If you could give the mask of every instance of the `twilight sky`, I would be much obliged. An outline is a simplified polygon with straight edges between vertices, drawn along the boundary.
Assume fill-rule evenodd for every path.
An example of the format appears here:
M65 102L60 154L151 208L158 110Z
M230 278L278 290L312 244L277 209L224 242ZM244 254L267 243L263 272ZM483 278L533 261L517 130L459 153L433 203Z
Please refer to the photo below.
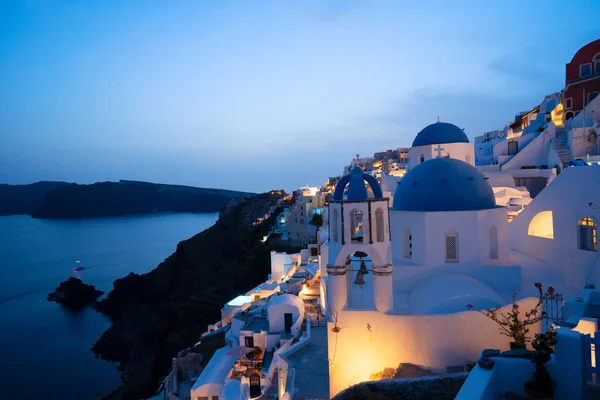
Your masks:
M464 128L470 138L505 125L517 112L535 107L545 95L564 88L564 66L581 46L600 37L600 1L590 0L567 3L563 1L388 1L334 0L272 1L32 0L0 0L0 183L29 183L41 180L62 180L83 183L124 179L257 191L322 184L328 176L337 176L356 153L367 155L390 148L409 147L418 130L440 118Z

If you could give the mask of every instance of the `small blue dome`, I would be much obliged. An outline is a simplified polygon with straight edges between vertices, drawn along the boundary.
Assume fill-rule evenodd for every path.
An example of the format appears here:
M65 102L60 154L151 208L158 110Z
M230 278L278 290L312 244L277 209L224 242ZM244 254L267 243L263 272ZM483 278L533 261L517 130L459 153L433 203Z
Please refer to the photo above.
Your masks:
M365 180L369 185L373 192L374 198L378 199L383 198L382 190L376 179L372 176L364 173L360 167L354 167L350 173L350 174L343 177L337 183L334 193L334 201L342 201L347 186L346 196L349 201L359 201L367 199L367 190L365 184Z
M484 176L477 168L465 162L450 158L436 158L420 164L413 168L401 179L396 188L393 200L393 209L400 211L432 212L441 211L463 211L491 209L496 207L494 192Z
M419 132L413 142L412 147L450 143L469 143L469 140L464 131L455 125L443 122L437 122L426 127Z

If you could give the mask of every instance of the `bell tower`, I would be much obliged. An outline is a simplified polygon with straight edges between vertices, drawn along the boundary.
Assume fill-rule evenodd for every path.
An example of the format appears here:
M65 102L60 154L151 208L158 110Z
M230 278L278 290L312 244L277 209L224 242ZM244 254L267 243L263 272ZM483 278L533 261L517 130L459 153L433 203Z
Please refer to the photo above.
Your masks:
M348 302L349 296L356 287L362 289L365 284L372 284L373 305L379 312L387 312L392 309L393 301L390 222L389 215L389 199L384 198L379 184L373 176L363 173L360 167L354 167L349 175L343 177L336 186L333 200L329 205L329 233L327 269L328 279L328 304L331 311L335 312L351 306ZM370 194L367 190L367 184L370 188Z

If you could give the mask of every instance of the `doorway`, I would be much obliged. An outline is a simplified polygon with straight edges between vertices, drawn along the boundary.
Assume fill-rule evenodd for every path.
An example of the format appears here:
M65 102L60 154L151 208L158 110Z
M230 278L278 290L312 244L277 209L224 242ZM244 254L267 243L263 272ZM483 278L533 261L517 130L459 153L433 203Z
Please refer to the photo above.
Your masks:
M518 152L518 142L516 141L509 141L508 144L508 155L516 155Z
M250 383L250 398L254 398L260 396L261 394L260 379L260 375L256 374L252 374L249 379Z
M290 334L291 332L291 328L293 324L293 318L292 313L284 313L284 321L285 333Z

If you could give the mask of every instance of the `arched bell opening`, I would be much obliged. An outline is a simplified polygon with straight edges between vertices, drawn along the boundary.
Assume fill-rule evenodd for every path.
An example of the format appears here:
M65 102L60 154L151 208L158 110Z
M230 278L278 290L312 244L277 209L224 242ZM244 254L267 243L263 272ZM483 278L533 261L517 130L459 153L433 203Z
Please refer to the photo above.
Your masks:
M346 265L347 277L348 297L347 302L348 308L361 309L374 309L374 287L373 260L368 254L362 251L357 251L348 256Z

